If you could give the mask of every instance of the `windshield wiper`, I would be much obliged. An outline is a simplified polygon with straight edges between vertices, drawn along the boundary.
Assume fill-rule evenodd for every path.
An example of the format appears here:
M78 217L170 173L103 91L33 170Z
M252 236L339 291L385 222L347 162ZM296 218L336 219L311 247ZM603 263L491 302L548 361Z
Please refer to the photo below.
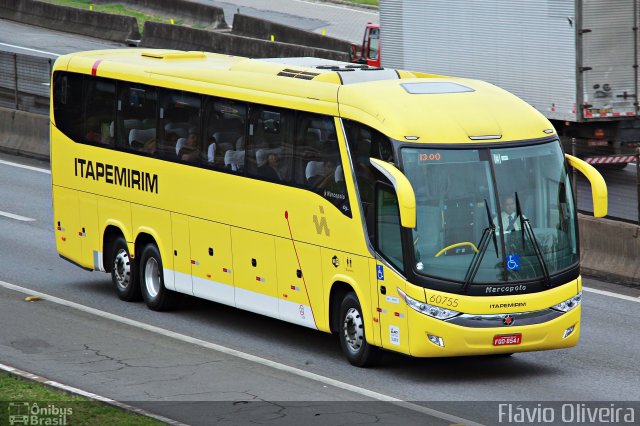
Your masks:
M489 226L484 229L479 243L478 250L474 255L465 275L464 284L462 288L462 292L466 292L470 284L473 280L478 271L487 248L489 244L489 237L492 236L496 255L499 259L497 244L496 231L496 227L491 216L487 200L484 199Z
M532 227L528 218L524 217L521 208L517 191L515 193L516 209L516 213L520 220L521 227L523 250L525 246L525 231L532 242L534 252L540 263L545 279L547 288L551 285L550 272L549 274L548 268L538 241L533 231Z

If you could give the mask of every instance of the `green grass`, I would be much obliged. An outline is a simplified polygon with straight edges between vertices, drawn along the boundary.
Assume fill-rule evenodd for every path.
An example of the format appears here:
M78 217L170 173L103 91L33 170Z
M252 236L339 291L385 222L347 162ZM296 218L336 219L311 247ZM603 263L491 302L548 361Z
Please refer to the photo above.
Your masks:
M24 415L36 404L41 408L53 407L63 413L68 413L66 419L68 425L108 425L155 426L164 424L157 420L134 414L106 404L71 395L53 390L43 385L2 372L0 372L0 424L9 424L9 414L16 414L16 403L28 403L29 407L25 406L17 412ZM57 418L59 416L42 414L38 416L41 420ZM10 405L13 401L14 405Z
M116 2L112 3L93 4L92 0L44 0L50 3L64 6L68 6L88 10L89 10L92 5L94 11L130 16L135 17L138 22L139 30L142 34L144 23L146 21L152 21L157 22L170 23L171 17L158 16L154 15L149 15L145 13L125 6ZM183 20L174 19L174 24L179 25L183 25Z
M364 4L368 5L379 6L379 0L345 0L345 1L356 4Z

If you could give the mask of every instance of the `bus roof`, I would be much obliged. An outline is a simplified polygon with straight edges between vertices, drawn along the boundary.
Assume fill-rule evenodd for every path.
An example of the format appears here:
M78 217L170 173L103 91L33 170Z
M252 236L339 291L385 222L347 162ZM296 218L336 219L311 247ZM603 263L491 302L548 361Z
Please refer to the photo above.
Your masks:
M316 58L290 58L254 59L212 53L146 49L116 49L83 52L62 56L56 62L54 70L65 70L191 91L235 99L336 115L364 123L397 140L419 143L495 142L543 138L555 132L549 121L531 106L508 92L482 81L398 70L378 68Z

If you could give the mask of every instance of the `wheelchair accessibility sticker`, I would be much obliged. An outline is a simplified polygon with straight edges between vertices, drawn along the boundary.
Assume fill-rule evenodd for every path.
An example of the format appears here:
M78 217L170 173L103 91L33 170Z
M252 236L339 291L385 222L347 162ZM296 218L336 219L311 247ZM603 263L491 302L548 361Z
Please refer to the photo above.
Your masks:
M507 269L511 271L516 271L520 270L520 256L517 254L511 254L507 255Z
M378 280L384 280L384 270L382 265L376 265L377 277Z

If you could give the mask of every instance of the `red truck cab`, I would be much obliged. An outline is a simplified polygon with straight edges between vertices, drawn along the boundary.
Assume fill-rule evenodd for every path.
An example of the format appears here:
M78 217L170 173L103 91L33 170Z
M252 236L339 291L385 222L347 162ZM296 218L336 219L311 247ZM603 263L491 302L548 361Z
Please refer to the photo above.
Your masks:
M352 43L351 50L351 60L353 63L364 64L375 67L380 67L380 25L370 23L366 26L363 40L361 46L358 46Z

